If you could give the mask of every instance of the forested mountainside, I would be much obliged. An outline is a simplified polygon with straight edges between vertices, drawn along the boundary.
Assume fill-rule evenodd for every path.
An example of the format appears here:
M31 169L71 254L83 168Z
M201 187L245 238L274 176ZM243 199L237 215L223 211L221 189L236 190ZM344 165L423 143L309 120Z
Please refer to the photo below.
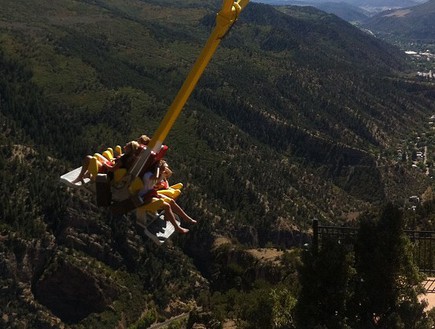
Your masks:
M376 33L380 36L389 40L403 40L415 42L430 43L434 43L435 39L435 0L430 0L430 1L408 8L397 9L384 12L381 13L364 22L364 26Z
M139 234L131 218L115 219L107 211L93 206L91 197L59 185L59 176L80 164L84 156L127 141L145 133L152 135L208 36L220 1L62 1L18 1L3 1L0 17L0 79L1 139L0 250L2 254L2 305L9 305L2 323L33 326L63 327L64 323L81 328L114 327L116 323L126 325L138 319L145 308L152 310L141 317L152 317L154 308L165 316L188 310L190 303L204 302L210 287L204 276L216 287L225 277L214 262L212 247L216 237L223 236L244 246L293 246L304 242L314 216L326 223L343 222L372 206L391 200L402 202L411 195L421 195L431 184L422 171L411 168L410 160L416 137L427 128L427 120L434 112L433 87L407 78L408 65L402 53L395 48L362 32L336 17L311 8L287 7L283 13L267 5L251 3L222 43L178 121L165 142L169 145L168 160L175 172L173 179L185 183L180 203L199 224L185 237L177 237L165 248L157 248ZM398 147L405 156L397 160Z

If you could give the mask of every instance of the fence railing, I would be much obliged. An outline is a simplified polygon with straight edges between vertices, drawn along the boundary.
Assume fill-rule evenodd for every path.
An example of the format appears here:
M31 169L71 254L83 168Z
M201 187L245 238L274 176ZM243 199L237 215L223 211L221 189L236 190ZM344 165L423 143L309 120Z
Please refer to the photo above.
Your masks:
M414 246L414 257L415 261L418 266L420 271L429 275L435 275L435 231L417 231L405 230L408 236Z
M435 293L435 280L432 276L432 278L428 278L428 279L424 281L423 285L426 292L427 293Z
M405 232L414 246L413 251L414 260L419 269L419 271L428 275L429 276L435 276L435 231L421 231L405 230ZM318 220L314 219L312 224L313 232L313 238L312 242L314 248L318 248L321 242L324 237L337 239L346 244L353 244L358 233L358 227L327 226L320 225ZM432 282L431 290L435 290L435 284Z

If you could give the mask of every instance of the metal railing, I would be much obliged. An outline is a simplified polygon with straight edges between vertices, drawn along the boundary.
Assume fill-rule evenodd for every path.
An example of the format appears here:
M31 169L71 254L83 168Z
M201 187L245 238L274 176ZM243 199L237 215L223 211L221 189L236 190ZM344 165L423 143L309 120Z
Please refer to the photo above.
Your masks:
M427 294L428 293L435 293L435 278L429 278L424 281L423 286Z
M435 275L435 231L419 231L405 230L405 232L408 236L414 247L414 259L420 271L428 275Z
M413 245L413 252L414 260L419 269L419 271L429 276L435 276L435 231L421 231L405 230L406 233ZM330 226L326 226L320 225L318 220L314 219L312 224L313 232L313 236L312 243L314 248L318 248L321 244L323 238L333 238L345 244L352 245L354 242L358 233L358 227ZM435 284L433 280L429 288L433 291L435 290Z

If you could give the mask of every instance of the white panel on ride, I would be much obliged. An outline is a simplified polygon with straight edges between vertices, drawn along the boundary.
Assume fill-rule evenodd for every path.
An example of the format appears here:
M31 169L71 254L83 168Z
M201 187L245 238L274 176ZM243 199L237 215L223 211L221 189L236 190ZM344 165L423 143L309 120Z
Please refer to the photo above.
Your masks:
M161 245L175 232L175 228L171 222L164 219L164 215L165 214L161 213L146 227L144 231L147 236L154 242L159 245ZM181 223L177 220L178 225Z
M79 175L81 171L82 167L80 167L68 172L60 177L60 181L65 184L71 187L76 187L74 188L81 187L83 184L83 182L81 181L74 183L73 182ZM83 180L85 184L83 185L85 185L91 180L88 178L84 178Z

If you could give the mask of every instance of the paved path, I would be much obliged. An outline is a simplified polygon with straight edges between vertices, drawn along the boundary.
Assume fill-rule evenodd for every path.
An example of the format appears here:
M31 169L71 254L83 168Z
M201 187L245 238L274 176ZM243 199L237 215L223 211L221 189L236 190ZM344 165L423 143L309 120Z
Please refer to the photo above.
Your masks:
M188 313L184 313L177 316L173 317L169 319L164 322L155 324L150 326L148 329L155 329L162 328L169 325L171 322L185 318L186 318L190 315Z
M421 300L426 299L429 304L426 309L427 310L431 310L429 309L435 308L435 277L428 277L427 279L423 284L429 291L429 293L420 296L420 297Z

